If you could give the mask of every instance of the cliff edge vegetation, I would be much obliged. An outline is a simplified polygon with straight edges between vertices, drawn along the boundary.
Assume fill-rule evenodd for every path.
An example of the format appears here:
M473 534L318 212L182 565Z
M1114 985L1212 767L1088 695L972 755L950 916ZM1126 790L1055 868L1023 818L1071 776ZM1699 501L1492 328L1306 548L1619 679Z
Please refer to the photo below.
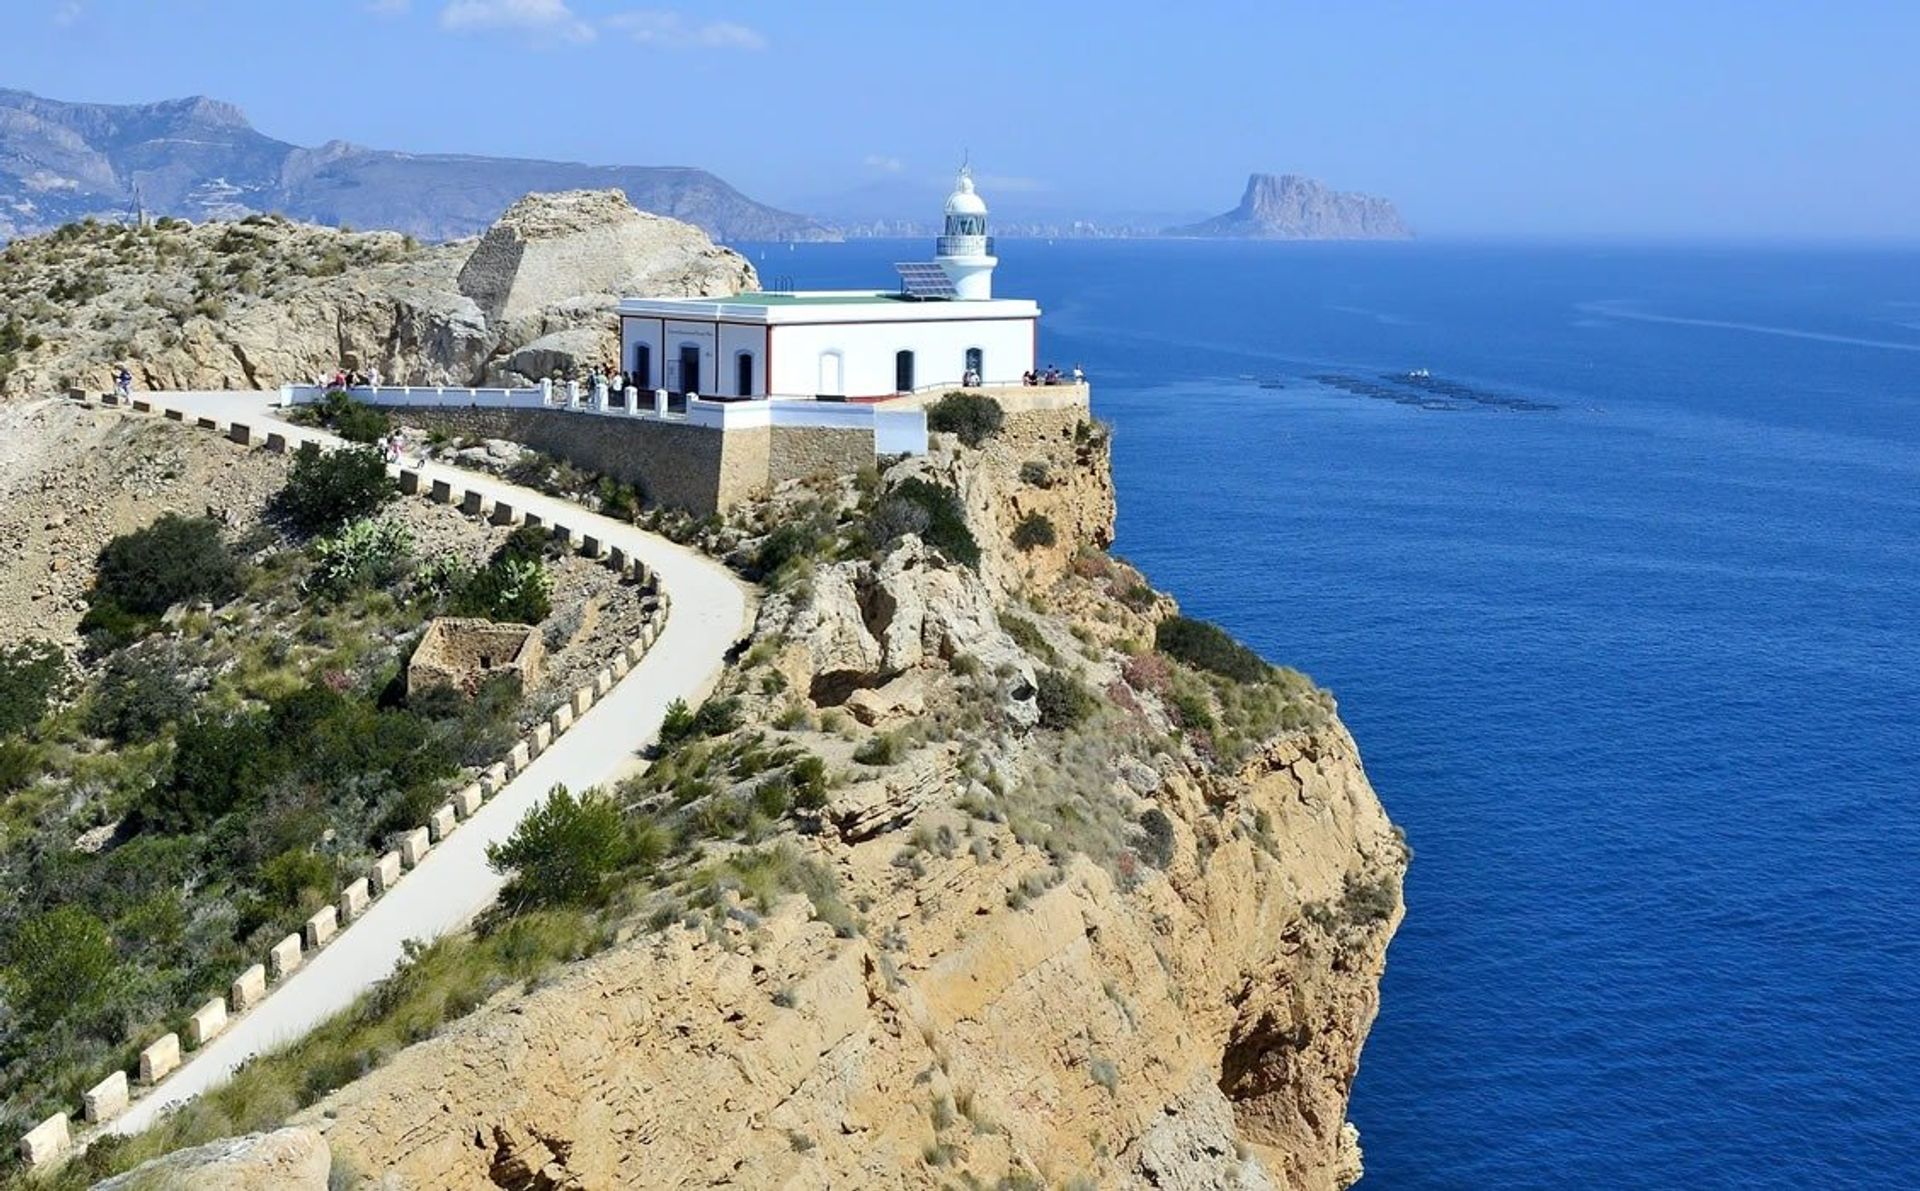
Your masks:
M671 713L650 768L613 790L557 791L493 860L511 878L507 896L473 932L433 943L355 1008L135 1140L102 1142L55 1177L71 1187L168 1150L291 1123L304 1129L260 1142L326 1148L333 1186L557 1188L619 1185L1345 1187L1362 1171L1346 1101L1372 1017L1409 851L1377 800L1327 692L1192 618L1108 550L1113 520L1109 430L1078 409L971 409L930 453L857 476L792 483L722 519L653 514L654 523L724 558L766 588L755 628L707 702Z

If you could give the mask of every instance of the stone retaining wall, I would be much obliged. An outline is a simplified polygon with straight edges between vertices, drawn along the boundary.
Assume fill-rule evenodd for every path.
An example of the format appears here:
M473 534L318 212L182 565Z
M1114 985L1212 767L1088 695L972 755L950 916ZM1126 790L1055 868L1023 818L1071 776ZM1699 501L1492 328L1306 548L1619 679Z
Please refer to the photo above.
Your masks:
M625 645L598 676L514 745L507 760L490 766L480 780L463 789L429 815L429 823L406 834L396 851L385 854L342 891L338 905L324 908L271 948L264 964L254 964L234 980L226 996L209 999L190 1014L185 1041L176 1033L168 1033L139 1051L138 1082L147 1093L269 993L368 909L372 898L383 896L439 842L472 816L516 774L612 689L611 674L627 674L657 639L672 604L648 569L618 550L602 554L596 540L563 524L555 524L552 531L560 541L591 543L594 557L637 586L636 595L651 612L636 637ZM75 1147L69 1112L47 1118L20 1138L16 1149L29 1168L44 1169L60 1163ZM126 1070L112 1072L83 1095L82 1119L97 1127L127 1110L134 1098ZM285 450L285 438L277 432L260 441L244 426L221 427L212 419L199 418L196 424L265 450ZM406 492L451 503L456 497L446 482L436 481L430 492L422 492L417 473L401 473ZM477 504L468 512L484 520L494 512ZM180 410L164 408L159 411L172 420L185 420ZM152 402L135 402L133 408L153 412ZM80 1147L90 1144L96 1134L82 1137ZM689 430L693 428L657 426L653 429ZM719 441L720 433L700 431Z
M650 500L705 515L765 494L773 484L819 474L852 474L875 461L875 438L871 429L768 426L724 430L684 423L585 416L562 409L462 408L424 408L404 405L391 410L402 421L455 436L508 439L566 460L581 468L639 486Z

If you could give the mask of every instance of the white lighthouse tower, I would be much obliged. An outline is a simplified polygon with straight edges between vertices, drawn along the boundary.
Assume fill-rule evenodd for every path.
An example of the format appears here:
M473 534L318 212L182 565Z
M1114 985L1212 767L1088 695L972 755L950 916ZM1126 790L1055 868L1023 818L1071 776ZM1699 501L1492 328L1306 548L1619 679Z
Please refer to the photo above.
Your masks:
M955 188L946 201L944 232L937 240L935 261L947 275L959 300L990 300L992 296L992 274L997 262L992 239L987 235L987 206L975 190L969 167L962 165Z

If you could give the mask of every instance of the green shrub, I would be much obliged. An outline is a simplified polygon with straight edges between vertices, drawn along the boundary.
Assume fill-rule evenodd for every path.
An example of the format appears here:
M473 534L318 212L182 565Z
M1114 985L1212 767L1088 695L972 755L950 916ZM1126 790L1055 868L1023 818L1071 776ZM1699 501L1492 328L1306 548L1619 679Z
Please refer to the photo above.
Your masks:
M905 754L905 743L899 735L892 733L881 733L868 738L852 753L852 759L861 764L877 766L887 766L897 763Z
M1002 611L998 617L1000 625L1020 648L1050 663L1057 658L1056 652L1033 621L1013 613Z
M1019 472L1021 482L1034 487L1047 488L1052 486L1051 468L1044 460L1030 460L1022 463Z
M658 753L664 755L695 739L731 732L741 724L740 702L733 698L714 698L706 701L696 710L690 709L684 700L678 699L669 704L658 736Z
M1057 540L1057 532L1051 520L1044 513L1030 512L1017 524L1011 535L1011 540L1016 547L1024 551L1053 546Z
M0 794L7 794L26 787L43 771L43 751L36 745L26 741L8 738L0 740Z
M1036 702L1041 727L1056 730L1073 727L1091 715L1097 705L1094 697L1076 677L1060 669L1047 669L1038 674L1036 680Z
M927 426L930 431L954 433L967 447L977 447L1000 429L1004 421L1004 412L998 402L986 396L955 391L947 393L927 409Z
M485 617L490 620L537 625L551 614L552 575L538 560L520 558L504 559L497 557L470 577L454 600L453 610L462 615Z
M7 940L5 951L5 982L10 1008L38 1028L45 1028L57 1022L81 1020L99 1013L113 996L121 980L120 962L104 924L84 909L68 905L45 911L22 922Z
M1273 669L1265 660L1213 623L1182 616L1173 616L1161 622L1156 631L1156 648L1185 663L1243 683L1265 681Z
M957 490L913 476L899 483L877 504L869 522L869 536L876 548L884 548L906 532L918 532L924 541L953 561L974 568L979 567L980 549L967 523Z
M39 722L65 683L66 674L65 655L59 647L45 641L29 641L0 649L0 737L22 731Z
M325 534L348 522L371 515L399 492L396 483L388 476L381 452L373 447L351 447L323 452L316 443L306 442L297 450L289 479L275 500L279 510L301 533Z
M221 538L220 526L208 517L187 518L169 512L147 527L112 539L99 553L96 582L89 598L94 608L112 608L137 617L157 616L178 603L191 600L225 601L240 590L240 567Z
M88 732L123 745L159 735L165 727L186 717L192 709L192 698L182 686L181 677L169 658L156 651L140 648L110 655L94 685L84 724Z
M583 905L597 900L611 876L634 860L635 848L617 804L595 788L576 798L563 786L555 786L544 803L529 812L505 843L488 845L488 863L495 871L509 878L505 900L516 905Z
M388 413L362 403L343 391L328 392L317 409L316 416L320 422L348 441L366 444L379 442L392 432L392 423Z
M350 522L332 536L316 539L309 548L314 566L307 580L308 589L324 596L338 598L358 589L384 585L396 577L408 559L412 546L412 534L403 523L390 518L376 519L363 517Z

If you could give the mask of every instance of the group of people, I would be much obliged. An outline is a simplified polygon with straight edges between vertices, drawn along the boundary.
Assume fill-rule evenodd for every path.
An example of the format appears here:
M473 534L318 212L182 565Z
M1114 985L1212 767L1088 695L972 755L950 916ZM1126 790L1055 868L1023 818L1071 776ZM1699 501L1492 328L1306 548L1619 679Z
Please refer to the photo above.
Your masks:
M1081 366L1077 363L1072 368L1070 374L1064 374L1054 365L1050 364L1043 373L1030 370L1023 373L1022 384L1026 386L1071 384L1084 384L1085 374Z
M377 366L373 366L364 371L337 368L330 378L316 378L315 385L329 391L343 391L355 388L379 387L382 382L382 376Z

